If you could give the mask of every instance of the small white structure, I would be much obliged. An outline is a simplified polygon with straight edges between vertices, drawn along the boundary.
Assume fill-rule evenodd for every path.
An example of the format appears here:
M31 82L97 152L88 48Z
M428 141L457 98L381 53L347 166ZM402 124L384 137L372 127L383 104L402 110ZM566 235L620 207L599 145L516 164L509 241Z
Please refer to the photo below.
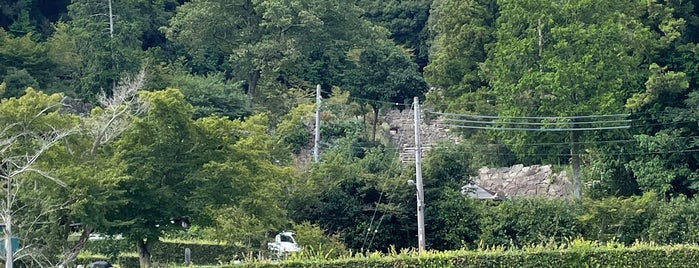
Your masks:
M291 253L299 251L302 249L296 242L294 237L294 233L289 231L283 231L276 235L274 242L267 243L269 249L277 258L282 258Z

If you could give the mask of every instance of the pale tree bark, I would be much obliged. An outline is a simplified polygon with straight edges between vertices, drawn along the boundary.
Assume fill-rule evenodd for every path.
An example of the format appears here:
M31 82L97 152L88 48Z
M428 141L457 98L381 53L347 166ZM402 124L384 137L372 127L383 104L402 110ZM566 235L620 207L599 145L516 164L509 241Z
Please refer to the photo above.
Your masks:
M145 81L145 71L143 68L137 75L124 77L112 92L112 96L107 96L103 90L98 97L98 101L104 111L100 114L86 119L85 126L85 130L90 134L93 139L93 143L88 155L89 158L93 158L101 147L117 138L126 130L130 127L133 117L145 113L148 108L147 103L139 101L137 97L138 91L143 88ZM79 253L83 250L94 227L90 225L83 225L83 230L77 241L70 247L64 251L63 257L59 266L66 266L75 261Z
M0 133L0 179L5 185L5 197L0 206L0 213L4 226L5 252L5 268L12 268L15 258L12 245L13 229L13 216L17 194L20 189L21 177L27 173L35 173L54 182L64 188L66 184L43 171L36 168L36 163L40 156L54 145L75 132L75 129L62 129L51 126L52 130L39 132L32 130L32 124L35 120L56 107L46 107L34 116L21 122L15 122L7 124ZM24 245L16 251L19 253L27 248L31 245ZM39 256L29 254L23 255L38 260Z

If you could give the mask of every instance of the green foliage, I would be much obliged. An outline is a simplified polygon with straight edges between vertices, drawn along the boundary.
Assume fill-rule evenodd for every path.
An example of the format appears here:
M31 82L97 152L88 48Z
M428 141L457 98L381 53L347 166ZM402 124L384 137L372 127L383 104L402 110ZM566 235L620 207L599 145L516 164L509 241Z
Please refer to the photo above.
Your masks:
M647 232L649 240L664 244L686 243L695 244L699 242L699 220L696 212L699 207L699 202L696 198L690 200L685 197L680 196L672 199L668 202L661 203L657 208L657 215L650 224Z
M292 152L297 154L304 148L308 146L312 136L311 126L315 124L312 120L313 120L312 112L316 105L305 104L301 104L296 107L291 109L288 113L277 126L276 131L276 135L280 136L284 143L290 146Z
M172 242L160 242L152 244L152 257L154 262L165 264L179 264L184 262L185 249L189 248L191 252L191 259L194 264L199 265L211 265L223 263L228 263L235 259L236 255L242 253L244 249L234 245L224 244L198 243L194 243L180 242L176 243Z
M699 261L697 257L697 247L680 245L671 247L641 246L630 248L591 247L560 249L544 249L533 252L520 250L508 251L502 251L498 250L473 252L473 251L430 252L421 255L406 253L383 257L350 258L339 260L324 261L320 260L298 260L275 263L262 262L258 263L249 263L246 267L266 268L279 267L630 267L693 267L695 261Z
M56 66L48 57L47 49L44 43L34 41L31 33L18 37L14 37L0 28L0 80L7 81L7 90L2 97L18 96L22 94L24 89L29 86L37 88L46 88L53 79L52 72Z
M237 119L250 115L247 98L243 92L241 84L226 80L223 73L212 73L205 75L193 75L183 69L180 63L176 62L169 65L163 65L155 66L150 68L147 88L165 88L170 87L180 89L184 95L186 100L195 108L194 113L194 119L210 116L215 116L228 117L231 119Z
M415 61L421 69L428 63L428 42L431 40L428 38L427 23L430 12L430 6L433 0L407 1L392 0L390 1L360 0L356 2L365 10L365 16L374 22L384 27L390 31L389 37L398 44L410 49Z
M7 86L6 86L5 90L2 95L2 98L17 97L23 95L26 88L38 88L39 85L36 79L29 74L26 69L19 70L10 66L7 71L3 79Z
M483 214L480 223L482 232L480 236L480 245L487 247L495 245L505 245L517 248L527 245L538 244L544 241L553 241L560 242L567 238L580 236L582 231L582 224L576 219L583 209L580 203L563 200L535 199L516 199L500 202L491 207L482 210Z
M373 109L372 140L376 140L376 127L378 123L378 114L383 102L396 103L406 103L414 97L419 96L427 90L427 86L417 69L417 65L411 60L405 50L387 41L379 41L367 47L350 51L348 56L352 64L350 70L345 74L343 84L349 91L351 96L358 98L358 102L370 105Z
M304 222L291 226L294 231L297 243L303 248L303 250L293 255L292 258L307 259L313 259L324 260L337 259L342 256L346 256L348 251L340 239L338 235L327 235L325 231L316 224L312 224L306 220Z
M638 135L635 137L641 150L651 154L646 154L638 156L626 165L633 171L640 188L645 191L650 192L655 192L661 194L668 194L673 192L686 193L690 193L699 189L699 175L692 166L692 163L683 161L684 155L671 153L674 151L681 151L688 147L692 147L691 140L684 138L681 130L669 130L662 131L653 136L643 135Z
M426 217L426 239L431 249L440 250L451 250L463 248L475 248L480 233L481 215L487 213L488 207L478 203L482 201L469 198L464 195L459 191L454 189L445 189L437 199L429 199L431 204L425 209Z
M151 250L153 261L162 264L180 264L184 262L184 256L185 248L190 248L192 261L196 265L212 265L229 262L235 258L236 254L240 253L244 250L237 246L225 244L188 242L168 242L160 241L152 245ZM136 250L135 245L124 239L106 239L104 240L92 240L87 243L86 250L89 254L83 254L88 256L79 257L76 263L81 264L99 260L108 260L113 263L118 264L122 267L138 267L138 257L132 255Z
M435 0L432 4L429 22L430 33L434 38L430 53L430 62L425 68L425 79L432 85L438 88L445 99L434 104L455 111L475 110L470 109L466 106L457 104L459 98L465 98L469 95L474 95L479 89L488 83L478 74L479 64L486 60L486 47L494 41L495 18L497 11L497 6L493 0L478 1L474 0L464 1L457 1Z
M646 91L641 93L636 93L631 97L627 101L626 107L632 110L640 109L643 106L652 103L662 94L677 94L682 92L689 87L689 82L686 78L686 74L682 72L667 71L667 67L662 68L655 63L653 63L649 66L650 76L646 82Z
M467 145L448 145L445 143L439 145L431 150L425 161L424 171L425 179L425 188L439 190L443 188L458 189L463 185L470 182L470 176L475 175L475 167L471 165L471 154Z
M413 243L412 238L407 232L413 227L413 221L408 218L413 210L414 204L410 205L409 200L414 200L414 189L404 186L406 179L400 173L400 166L394 150L380 146L371 148L359 148L365 150L361 157L353 157L354 150L352 142L345 145L340 145L325 153L323 162L312 167L306 194L302 200L297 200L294 205L296 213L293 218L298 222L308 221L318 225L332 234L339 234L346 246L355 251L382 249L387 249L390 244L402 249Z
M636 241L643 240L647 234L652 234L648 229L652 221L659 216L658 211L658 200L656 195L652 193L647 193L640 197L636 196L627 198L614 197L610 197L599 200L590 200L584 203L586 213L579 216L579 220L584 227L585 237L602 242L613 241L617 241L629 245Z
M316 0L234 1L208 0L188 2L180 6L165 31L169 39L185 47L192 59L192 63L195 72L226 71L233 76L234 81L244 81L249 99L256 104L260 104L268 110L276 110L287 105L279 105L285 100L278 97L286 95L284 89L291 87L304 88L308 84L322 82L328 86L338 83L346 60L344 53L348 50L371 36L374 31L360 16L360 10L350 1L322 1ZM353 30L351 35L347 29Z
M75 52L80 55L79 78L78 88L74 90L81 99L94 100L96 95L102 90L109 93L122 75L135 72L141 68L142 55L141 48L142 43L141 36L144 30L145 24L143 20L149 19L151 16L143 16L141 10L148 1L142 0L118 1L109 1L112 5L113 24L110 26L109 8L108 1L98 0L89 0L85 1L72 1L68 8L68 22L70 35L75 42Z

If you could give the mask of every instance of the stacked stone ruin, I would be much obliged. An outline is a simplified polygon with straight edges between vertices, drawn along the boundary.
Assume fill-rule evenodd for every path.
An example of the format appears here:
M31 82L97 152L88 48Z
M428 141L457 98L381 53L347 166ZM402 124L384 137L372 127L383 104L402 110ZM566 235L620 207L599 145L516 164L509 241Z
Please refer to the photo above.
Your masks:
M478 175L471 177L472 183L490 191L498 194L507 198L512 198L528 196L550 197L557 198L567 198L571 196L572 185L565 172L563 171L556 173L551 169L551 165L540 165L524 166L520 164L510 167L492 168L484 167L480 169Z
M389 139L400 148L400 158L403 163L410 163L415 161L415 154L414 115L414 111L410 109L403 110L392 110L386 113L383 117L383 121L390 126ZM441 142L449 141L458 142L457 138L449 136L449 129L444 126L442 120L438 118L431 118L423 113L421 119L420 134L421 143L423 151L423 157L434 146Z
M478 175L471 178L472 182L489 191L509 198L525 196L536 196L560 198L568 198L571 194L572 185L564 172L553 173L550 165L536 165L530 166L516 165L511 167L490 168L486 167L481 168ZM414 113L411 108L403 110L391 110L384 115L382 121L389 125L389 139L399 147L401 162L406 163L411 163L415 161ZM445 126L440 118L433 118L427 113L423 113L420 128L423 157L427 155L432 147L441 142L451 142L458 143L458 135L450 135L449 129Z

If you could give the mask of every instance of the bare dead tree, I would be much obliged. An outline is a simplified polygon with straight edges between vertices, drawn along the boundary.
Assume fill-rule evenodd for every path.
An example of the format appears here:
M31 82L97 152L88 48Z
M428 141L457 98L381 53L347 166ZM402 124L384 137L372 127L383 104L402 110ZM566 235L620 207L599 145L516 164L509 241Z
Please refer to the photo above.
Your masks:
M6 122L0 134L0 179L5 185L5 198L0 204L0 216L4 224L5 254L4 259L6 268L13 268L14 254L12 244L13 231L12 226L12 217L15 212L16 196L22 187L12 187L20 184L21 180L29 173L37 174L61 186L67 185L60 180L41 170L36 168L36 164L40 156L57 143L76 132L75 128L63 129L48 125L48 132L45 124L35 129L36 120L57 107L52 105L43 109L34 116L18 122ZM29 247L18 249L17 253L28 251Z
M123 77L113 90L110 97L103 90L98 97L98 101L102 110L101 112L95 113L91 117L85 118L85 131L89 134L93 142L87 157L93 158L100 147L114 140L130 127L133 117L140 115L146 112L148 108L147 103L139 101L137 97L138 91L142 89L145 82L145 71L143 68L137 75ZM83 229L79 238L72 246L65 250L59 266L65 266L74 261L85 246L90 234L93 230L93 226L87 225L82 225Z
M65 267L74 261L85 245L94 227L85 225L77 242L65 250L57 263L53 263L43 254L41 246L29 244L23 245L18 249L12 247L13 227L13 216L24 208L17 203L18 192L30 190L24 187L26 179L40 177L48 180L61 187L66 187L66 183L38 167L39 158L57 143L68 141L67 137L78 132L86 133L92 142L89 151L80 155L93 159L98 152L99 148L120 136L131 124L134 117L147 111L147 105L138 100L137 94L144 84L145 71L141 70L137 75L124 77L108 97L103 91L98 97L101 110L88 117L82 117L82 128L67 126L54 126L46 120L39 120L44 116L57 110L62 104L48 105L35 114L22 119L4 120L0 119L0 183L5 186L5 199L0 201L0 218L3 222L6 251L4 257L6 268L12 268L15 260L34 263L41 267ZM63 209L71 202L76 201L70 199L61 204L40 204L41 210L38 214L30 216L23 224L24 236L52 211Z

